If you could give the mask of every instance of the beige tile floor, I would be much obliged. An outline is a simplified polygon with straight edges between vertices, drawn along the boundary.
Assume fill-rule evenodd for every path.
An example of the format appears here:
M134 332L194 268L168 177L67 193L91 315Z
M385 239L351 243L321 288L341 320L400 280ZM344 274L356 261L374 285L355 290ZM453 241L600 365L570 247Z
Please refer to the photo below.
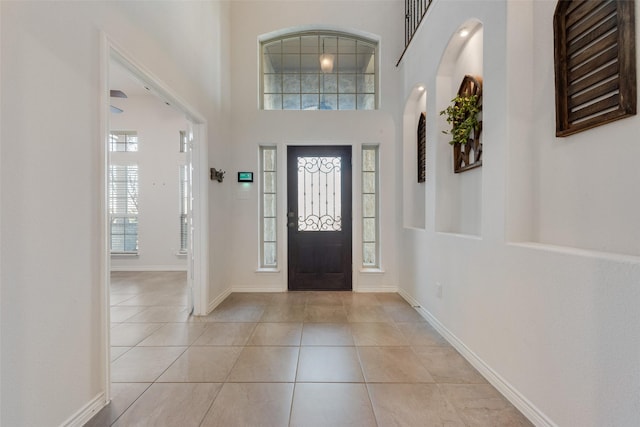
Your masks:
M111 293L112 333L112 402L89 422L87 426L243 426L332 426L448 426L528 426L532 425L397 294L363 294L323 292L264 294L233 293L207 317L190 317L187 309L186 276L180 272L150 273L119 273L112 273Z

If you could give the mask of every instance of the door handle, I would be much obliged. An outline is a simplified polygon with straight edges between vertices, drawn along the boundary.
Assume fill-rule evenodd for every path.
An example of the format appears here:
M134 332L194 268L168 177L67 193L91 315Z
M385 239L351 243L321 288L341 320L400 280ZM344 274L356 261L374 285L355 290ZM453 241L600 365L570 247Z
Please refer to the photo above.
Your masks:
M287 222L287 227L292 228L296 227L296 223L294 219L296 217L296 213L295 212L290 210L287 214L288 219Z

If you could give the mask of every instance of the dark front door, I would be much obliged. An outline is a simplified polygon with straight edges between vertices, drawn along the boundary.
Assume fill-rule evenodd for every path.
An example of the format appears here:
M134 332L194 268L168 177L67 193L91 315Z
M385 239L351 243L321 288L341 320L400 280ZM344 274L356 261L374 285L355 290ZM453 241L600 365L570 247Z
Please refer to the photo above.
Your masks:
M351 154L351 146L289 146L288 151L288 284L289 290L352 290L352 281Z

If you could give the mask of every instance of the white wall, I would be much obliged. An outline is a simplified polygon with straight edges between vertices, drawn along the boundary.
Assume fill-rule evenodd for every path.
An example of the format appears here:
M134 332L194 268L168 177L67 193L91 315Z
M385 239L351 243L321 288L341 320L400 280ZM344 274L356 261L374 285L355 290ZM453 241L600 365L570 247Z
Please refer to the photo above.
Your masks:
M640 117L636 116L565 138L554 138L555 127L548 127L547 123L555 121L554 96L553 90L546 90L537 94L533 108L536 115L533 133L536 159L538 163L534 178L537 185L537 235L533 238L539 242L607 252L640 256L640 228L637 223L640 212L640 199L629 196L637 193L638 169L636 159L640 158L640 147L635 134L630 137L629 129L640 129ZM538 88L554 88L553 61L553 33L534 26L533 32L534 68L534 86ZM551 20L555 7L545 2L535 3L533 12L536 22Z
M138 152L110 152L112 164L121 164L134 163L138 165L139 183L139 228L138 235L139 249L137 257L112 255L111 264L112 270L129 271L153 271L186 270L186 255L178 255L180 248L180 230L179 167L186 163L186 154L179 152L180 131L188 130L188 124L184 116L153 95L131 95L125 99L111 99L112 104L124 110L121 114L111 114L110 119L111 131L136 131L138 138Z
M354 255L355 274L354 289L365 290L393 289L397 284L395 221L398 215L394 182L397 161L395 147L402 121L394 121L391 113L403 107L397 84L398 72L394 65L402 50L403 19L398 11L402 6L396 1L363 2L355 1L327 2L321 1L300 2L278 1L244 1L231 3L233 91L231 145L234 155L228 165L221 165L230 175L223 185L231 189L233 195L229 208L235 219L231 225L233 244L228 245L231 256L231 286L238 290L284 290L287 286L286 262L285 203L286 199L285 174L286 144L349 144L353 145ZM303 26L324 26L329 28L369 33L380 38L380 111L259 111L258 106L259 36L283 29ZM258 267L259 231L259 186L257 182L245 193L235 181L236 171L259 171L258 150L260 144L277 144L279 153L279 181L278 208L280 217L278 234L280 269L277 273L255 272ZM381 260L384 274L361 273L358 266L361 262L360 235L360 150L362 144L380 144L380 219L382 251ZM397 21L388 18L398 16Z
M402 62L405 97L417 82L426 81L428 94L437 88L438 65L451 36L466 20L477 19L483 24L484 128L484 160L482 168L481 238L439 233L428 212L427 231L402 230L400 252L406 255L400 263L402 292L416 300L483 371L497 374L496 383L510 394L519 407L540 425L581 426L636 426L640 401L640 373L637 362L640 352L640 323L636 314L640 298L640 258L618 255L614 252L635 254L638 228L629 218L638 214L639 203L631 186L638 181L638 170L629 163L638 156L637 137L638 117L626 119L563 139L555 139L552 18L555 1L448 1L435 2ZM427 177L427 210L438 210L438 191L446 190L440 176L453 165L439 162L427 165L437 178ZM433 117L444 107L428 97L427 117ZM435 127L427 124L428 140L437 139ZM436 283L443 284L443 297L436 297ZM582 250L595 249L609 253Z
M1 261L2 411L0 424L8 426L56 426L69 420L92 403L99 403L105 384L103 373L106 353L102 336L100 313L105 303L100 288L99 206L100 178L100 89L101 30L105 32L122 48L208 119L208 142L212 159L225 154L221 147L227 133L223 105L228 101L227 83L221 73L229 53L224 36L228 30L228 5L211 2L45 2L1 1L2 180L2 257ZM224 220L224 196L211 187L211 234L225 238L224 228L216 225ZM226 277L224 253L213 253L211 261L210 291L213 299L222 287L220 277Z

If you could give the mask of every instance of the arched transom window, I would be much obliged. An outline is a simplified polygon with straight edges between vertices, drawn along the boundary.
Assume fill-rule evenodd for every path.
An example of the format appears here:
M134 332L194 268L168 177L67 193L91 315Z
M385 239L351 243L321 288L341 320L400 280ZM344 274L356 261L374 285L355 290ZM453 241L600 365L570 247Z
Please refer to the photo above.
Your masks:
M344 33L314 31L291 34L273 39L266 40L261 43L261 78L262 108L266 110L373 110L377 108L377 60L377 42Z

